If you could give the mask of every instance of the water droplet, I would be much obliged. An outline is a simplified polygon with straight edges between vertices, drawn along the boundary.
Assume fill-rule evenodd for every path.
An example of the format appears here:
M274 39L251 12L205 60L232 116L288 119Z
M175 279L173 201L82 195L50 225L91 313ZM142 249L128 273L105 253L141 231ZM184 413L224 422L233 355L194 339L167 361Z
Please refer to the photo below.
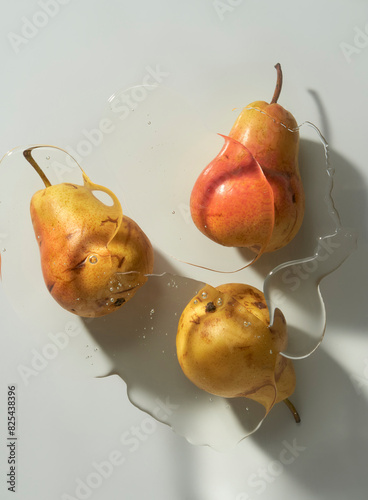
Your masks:
M206 292L202 292L201 297L202 295L202 298L206 299L208 295Z
M251 326L251 322L245 321L244 322L244 326L247 327Z
M223 302L222 299L223 298L218 298L217 301L217 305L220 306L221 306Z
M96 264L98 262L98 258L94 255L93 255L89 257L89 262L92 264Z
M6 248L4 248L3 247L2 252L6 252Z
M110 291L113 292L114 288L113 290L113 287L110 287Z
M46 160L50 160L50 156L46 156Z
M173 209L172 214L175 214L175 210L174 211Z
M152 308L150 312L150 315L153 315L155 312L156 311Z
M209 398L209 402L213 402L213 399L211 398Z
M272 352L274 351L270 350L270 354L274 353Z
M110 298L110 302L114 302L115 299L114 298Z
M151 125L151 121L146 122L149 124L147 125Z
M198 302L198 300L196 298L194 301L194 304L197 304Z

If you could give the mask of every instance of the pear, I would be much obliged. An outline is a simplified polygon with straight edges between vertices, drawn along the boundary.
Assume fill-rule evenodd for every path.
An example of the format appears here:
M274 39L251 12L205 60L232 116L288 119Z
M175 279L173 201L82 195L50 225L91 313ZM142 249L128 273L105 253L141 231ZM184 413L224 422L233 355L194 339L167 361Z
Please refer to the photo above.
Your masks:
M148 237L133 220L123 214L119 200L109 189L93 183L82 170L84 186L66 182L52 186L32 156L32 149L24 151L24 155L43 179L46 187L33 195L30 205L30 212L34 230L39 247L44 280L49 291L53 297L64 309L83 317L99 317L115 311L133 297L138 290L147 280L147 275L153 272L153 249ZM111 198L112 204L107 206L93 194L99 191L104 192Z
M297 123L291 113L277 103L282 88L282 73L280 64L276 64L277 80L275 91L271 102L257 101L250 104L243 109L225 140L225 145L215 159L203 170L193 187L190 202L192 219L199 230L214 241L225 246L246 247L260 254L277 250L289 243L295 236L301 227L305 208L305 198L298 165L299 135Z
M211 394L226 398L246 397L264 405L267 414L276 403L284 401L293 412L296 422L301 420L288 398L294 391L296 383L294 368L291 360L279 354L287 347L287 329L285 319L281 311L277 308L271 328L269 312L263 292L249 285L232 283L214 287L207 285L187 304L180 317L176 339L177 357L182 370L188 379L201 389Z

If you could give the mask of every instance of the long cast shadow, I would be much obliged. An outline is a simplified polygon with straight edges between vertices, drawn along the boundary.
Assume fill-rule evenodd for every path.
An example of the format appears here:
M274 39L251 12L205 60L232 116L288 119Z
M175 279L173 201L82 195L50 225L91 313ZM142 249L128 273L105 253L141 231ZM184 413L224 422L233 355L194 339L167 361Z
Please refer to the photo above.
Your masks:
M352 498L359 498L368 485L368 478L366 472L366 464L362 458L368 455L368 433L366 423L368 407L368 380L364 375L362 367L360 375L347 373L327 352L323 345L310 358L294 362L297 379L296 393L291 397L301 416L301 424L296 424L285 405L279 404L273 408L258 431L249 438L254 441L270 455L270 462L274 460L280 461L280 452L285 446L285 441L292 446L294 442L298 445L292 465L284 465L284 472L290 475L293 481L298 481L309 493L311 498L322 498L326 500L341 498L343 493ZM354 381L353 375L362 380L361 384ZM288 451L288 458L292 456Z

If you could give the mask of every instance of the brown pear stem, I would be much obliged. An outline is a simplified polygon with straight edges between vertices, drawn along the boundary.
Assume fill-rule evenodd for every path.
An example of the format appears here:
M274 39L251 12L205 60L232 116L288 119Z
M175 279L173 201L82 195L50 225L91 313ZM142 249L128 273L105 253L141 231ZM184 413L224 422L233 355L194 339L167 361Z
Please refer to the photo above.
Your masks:
M277 73L277 79L274 93L272 99L270 103L271 104L277 103L277 101L281 92L283 76L282 77L282 72L280 63L277 63L275 66Z
M46 187L46 188L51 186L51 184L49 180L37 163L32 156L32 149L34 148L30 148L22 152L25 158L32 166L40 176L44 183Z
M296 423L300 423L301 421L300 417L295 407L292 403L288 398L287 398L283 400L283 401L290 410L293 415L296 422Z

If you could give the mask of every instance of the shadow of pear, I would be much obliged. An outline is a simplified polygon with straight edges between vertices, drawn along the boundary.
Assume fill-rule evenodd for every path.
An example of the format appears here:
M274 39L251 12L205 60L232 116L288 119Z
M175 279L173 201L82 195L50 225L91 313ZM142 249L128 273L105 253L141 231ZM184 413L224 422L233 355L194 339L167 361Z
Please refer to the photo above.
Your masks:
M119 375L127 385L127 393L130 400L134 405L164 423L168 423L177 433L186 437L188 441L198 444L208 444L219 449L225 449L229 442L236 444L244 435L249 434L258 424L264 413L263 408L251 401L247 403L242 398L239 402L240 406L249 406L250 410L248 414L244 412L240 424L238 417L231 412L226 400L211 395L199 389L184 375L179 364L176 353L176 335L181 314L189 302L206 283L166 272L161 275L150 276L145 284L130 301L113 314L98 318L85 320L85 325L93 339L109 360L108 368L97 376ZM170 267L160 255L161 263L167 271ZM212 430L217 428L219 437Z
M265 254L251 266L263 279L279 264L299 259L313 256L317 246L318 238L335 232L336 226L326 203L326 198L329 194L323 145L309 140L301 140L300 151L300 169L306 196L306 207L304 219L300 230L294 239L283 248L275 252ZM332 196L335 207L340 217L342 227L351 228L358 232L358 243L367 241L368 224L366 219L368 211L368 195L365 189L362 177L357 169L345 158L334 150L330 150L330 163L334 170ZM333 297L343 304L348 303L351 311L347 316L343 308L331 305L333 312L328 319L342 327L351 327L351 319L358 321L361 316L368 299L368 291L366 284L368 277L368 269L366 265L366 251L354 252L354 258L348 258L339 269L322 281L321 289L329 296Z
M163 255L155 253L155 268L165 268L165 273L150 276L145 284L130 301L113 314L98 318L84 320L85 325L95 341L110 359L112 363L112 368L110 372L102 375L118 374L128 384L128 396L138 393L154 398L158 397L165 399L172 391L172 375L176 377L191 390L191 385L182 373L176 357L176 335L179 319L182 311L191 298L204 286L202 282L176 275L175 270L165 259Z
M308 491L311 498L322 498L326 500L333 500L345 498L360 498L361 493L368 485L366 470L366 463L361 459L368 454L368 432L366 424L366 417L368 409L368 380L363 371L357 379L364 381L361 385L356 382L353 374L346 372L328 353L323 344L313 355L305 359L294 362L297 380L296 390L291 399L301 415L301 424L296 424L287 407L282 402L273 408L258 431L249 438L266 451L270 458L270 462L275 461L281 462L282 472L288 474ZM287 442L286 449L294 448L294 453L289 451L281 453ZM287 457L288 463L282 461L283 456ZM247 446L244 441L240 446Z
M330 213L330 207L326 201L329 197L329 191L330 179L326 171L326 165L324 149L322 144L309 140L300 140L299 167L305 194L305 212L302 226L294 239L281 249L271 253L264 253L251 267L264 276L279 264L293 260L312 256L317 245L317 238L333 233L337 227ZM348 172L350 186L353 181L358 187L362 180L355 168L340 155L330 150L330 164L339 174L333 175L333 184L332 197L339 213L338 184L346 185L347 178L340 180L340 172ZM349 217L349 224L343 223L349 227L354 227L353 222L359 220L354 213L354 217ZM356 194L345 193L345 197L350 198ZM367 206L367 200L366 195L363 206ZM249 255L247 250L244 255ZM243 248L238 251L244 252Z

